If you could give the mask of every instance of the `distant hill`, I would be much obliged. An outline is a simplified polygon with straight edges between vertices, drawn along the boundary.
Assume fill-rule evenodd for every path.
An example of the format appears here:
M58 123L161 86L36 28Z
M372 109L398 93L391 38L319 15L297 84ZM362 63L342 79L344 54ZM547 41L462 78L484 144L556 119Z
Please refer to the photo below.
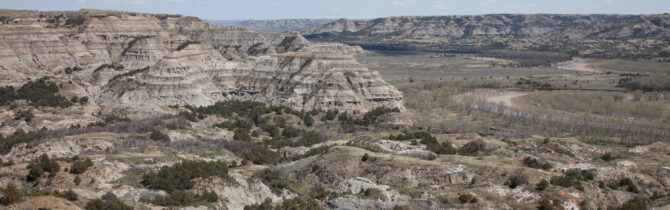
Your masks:
M570 15L536 14L523 15L507 14L458 16L419 16L393 17L363 20L352 20L342 19L319 26L315 26L303 31L306 38L316 41L334 41L359 45L368 49L473 52L496 49L548 51L559 52L580 56L613 58L618 57L643 58L669 57L670 53L668 45L670 38L670 14L646 15Z
M240 26L248 28L256 32L263 33L278 33L290 31L301 31L307 29L311 27L317 26L335 21L334 19L280 19L276 20L207 20L212 24L218 26Z

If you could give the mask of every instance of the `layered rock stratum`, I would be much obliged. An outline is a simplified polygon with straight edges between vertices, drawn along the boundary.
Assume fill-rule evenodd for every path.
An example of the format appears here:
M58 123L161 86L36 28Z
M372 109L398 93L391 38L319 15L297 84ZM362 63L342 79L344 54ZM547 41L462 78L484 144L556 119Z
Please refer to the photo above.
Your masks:
M335 21L334 19L278 19L274 20L209 20L207 21L217 26L239 26L247 28L256 32L263 33L280 33L288 31L299 31L304 30L308 28L321 25Z
M353 56L362 48L332 43L311 43L297 33L264 35L255 33L239 27L213 27L197 18L174 15L159 15L92 10L82 10L74 12L41 12L4 10L0 28L0 78L4 84L17 86L28 81L47 76L74 84L79 97L86 96L101 107L99 111L137 114L160 113L163 106L174 105L206 106L224 100L251 100L276 105L286 105L299 110L323 109L356 110L363 112L380 106L401 108L402 94L382 79L379 74L357 63ZM65 69L77 69L71 73Z
M373 49L414 50L468 52L491 49L525 49L564 52L574 55L597 57L639 57L646 58L670 56L668 45L670 18L669 14L647 15L580 15L534 14L523 15L511 14L501 14L497 15L449 16L417 16L393 17L364 20L353 20L343 19L304 30L303 34L310 39L321 41L335 41L359 45Z

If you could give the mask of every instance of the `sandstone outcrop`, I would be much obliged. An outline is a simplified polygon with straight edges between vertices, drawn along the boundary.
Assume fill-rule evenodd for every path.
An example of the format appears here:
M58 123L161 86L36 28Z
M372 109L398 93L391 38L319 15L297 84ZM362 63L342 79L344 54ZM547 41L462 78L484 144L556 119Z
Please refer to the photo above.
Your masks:
M148 114L165 113L164 107L170 105L183 105L204 106L223 100L251 100L276 105L286 105L299 110L323 109L356 110L363 112L380 106L401 108L402 94L384 81L376 71L372 71L357 63L353 56L362 48L332 43L311 43L296 33L266 35L253 33L243 28L231 27L212 27L207 23L193 17L158 15L91 10L82 10L75 12L47 13L20 11L9 11L11 21L5 21L0 26L0 78L4 84L19 85L31 79L48 76L71 82L82 89L82 96L87 96L100 107L100 111L121 113L131 116L144 116ZM76 67L76 71L66 72Z

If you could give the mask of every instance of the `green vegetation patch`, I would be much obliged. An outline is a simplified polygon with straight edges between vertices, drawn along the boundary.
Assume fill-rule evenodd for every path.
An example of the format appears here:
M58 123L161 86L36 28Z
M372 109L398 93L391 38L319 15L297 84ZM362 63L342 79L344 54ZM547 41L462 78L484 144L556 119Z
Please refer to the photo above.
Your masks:
M208 191L203 193L197 194L181 191L177 191L179 192L174 192L166 196L157 196L150 200L145 200L148 202L160 206L192 206L199 203L208 202L218 202L218 197L215 192Z
M279 163L280 157L277 153L270 150L266 147L262 145L250 142L244 141L229 141L225 146L228 150L232 152L236 155L253 162L255 164L274 164Z
M306 199L298 197L293 199L284 200L281 204L273 205L271 199L266 199L263 203L244 206L244 210L274 210L297 209L301 209L320 210L325 208L321 207L318 201L314 199Z
M87 159L82 161L82 160L75 161L71 166L69 172L69 173L74 174L81 174L85 172L89 167L93 166L91 159L87 158Z
M29 171L28 175L27 176L27 181L30 182L34 181L38 179L43 176L44 173L47 172L52 176L56 174L56 173L60 171L60 166L56 161L51 159L46 154L42 154L37 160L35 160L28 165Z
M0 198L0 204L5 205L3 206L8 206L14 203L23 201L23 194L16 186L12 184L8 184L5 188L0 188L0 192L5 196L1 197Z
M35 131L31 131L27 133L21 129L17 129L11 136L4 138L0 135L0 154L7 154L11 149L15 145L21 143L28 143L43 137L47 134L47 128L43 128Z
M111 199L107 200L99 199L92 199L87 202L84 208L87 210L112 210L110 209L117 210L130 210L134 209L132 207L125 204L121 201L117 199Z
M59 86L53 82L49 82L47 78L42 78L35 81L30 81L26 83L16 91L12 86L0 87L0 106L7 105L15 100L23 99L28 101L30 105L35 106L58 107L65 108L73 104L63 96L58 95L59 90Z
M169 192L192 189L194 185L193 179L200 178L206 178L216 176L224 178L227 178L228 174L228 168L226 164L221 162L189 161L183 161L183 162L175 164L171 166L164 166L157 172L150 172L144 175L143 178L142 184L151 189L158 189Z

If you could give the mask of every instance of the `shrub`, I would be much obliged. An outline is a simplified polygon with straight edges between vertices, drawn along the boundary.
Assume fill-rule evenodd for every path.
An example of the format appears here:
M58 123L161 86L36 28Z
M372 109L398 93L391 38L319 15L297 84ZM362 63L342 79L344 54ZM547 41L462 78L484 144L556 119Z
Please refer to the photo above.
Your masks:
M476 197L469 193L463 193L465 194L461 194L458 198L462 203L474 203L478 202L478 199Z
M84 24L86 20L86 17L82 15L73 15L69 17L68 17L65 22L64 25L75 26L79 26Z
M327 121L334 120L338 113L338 110L329 110L325 113L327 114L320 120L324 121L329 120Z
M15 164L16 163L12 160L8 160L10 161L5 162L0 159L0 167L2 167L11 166Z
M5 195L2 197L0 197L0 204L7 206L17 202L23 201L23 193L18 189L17 189L15 185L11 184L6 184L8 185L4 188L0 188L0 192Z
M554 208L552 203L549 199L545 198L544 198L540 200L538 204L538 210L553 210L556 208Z
M80 174L85 172L89 167L93 166L93 165L92 161L88 158L86 160L82 161L75 161L72 165L70 169L69 173L74 174Z
M429 150L436 153L437 154L455 154L457 153L457 149L453 147L450 143L446 142L444 142L441 144L437 143L431 144L426 145L428 150Z
M269 186L273 192L277 194L281 194L282 190L288 188L292 185L295 185L295 183L290 177L288 173L280 170L265 169L258 172L253 176L261 180L265 183L265 184Z
M0 138L0 143L1 145L0 150L0 154L5 154L9 152L14 145L21 143L28 143L40 138L46 135L48 129L44 128L42 129L28 132L28 133L25 132L21 129L17 129L14 133L14 134L5 138Z
M539 191L543 191L544 190L548 187L549 183L545 180L544 179L537 183L537 184L535 189Z
M362 157L361 161L365 162L369 160L370 159L370 155L369 157L368 153L365 153Z
M522 184L523 184L520 178L516 176L512 176L506 183L506 185L513 189Z
M420 139L420 143L425 144L427 149L438 154L456 154L457 150L451 144L447 142L439 143L436 138L429 133L424 131L420 131L412 133L398 134L397 136L391 135L387 136L389 140L409 140Z
M295 128L291 126L287 126L283 129L282 134L282 136L286 138L292 138L296 137L300 135L302 131L299 129Z
M83 105L86 105L88 102L89 98L86 96L82 96L84 97L79 98L79 103Z
M319 202L313 199L304 199L299 197L294 199L284 200L281 205L280 209L308 209L319 210L323 209L319 204Z
M250 142L240 141L231 141L226 144L225 147L232 152L246 160L252 161L255 164L275 164L280 161L280 157L277 153L270 150L265 146Z
M214 176L227 177L228 169L225 163L216 162L194 161L185 161L171 166L164 166L157 172L150 172L144 175L142 183L144 185L151 189L160 189L169 192L180 190L186 190L191 189L194 185L192 179L199 178L206 178Z
M303 120L304 124L309 127L311 127L314 123L314 121L312 117L308 114L306 114L305 116L304 114Z
M548 170L554 167L551 164L547 163L542 163L536 159L535 158L527 157L523 159L523 164L528 167L535 168L540 168L544 170Z
M234 130L234 134L233 138L234 140L243 141L250 141L251 139L250 135L249 134L249 130L242 128L237 128Z
M601 156L601 159L608 162L615 159L610 153L605 153L605 154Z
M45 153L38 158L38 160L34 161L28 165L29 171L29 173L27 177L27 181L30 182L34 181L38 179L42 176L44 172L48 172L52 175L54 175L60 170L60 166L59 165L55 160L51 160Z
M633 181L629 178L625 178L619 181L619 187L627 187L628 192L639 193L639 191L637 187L635 185Z
M156 130L153 130L155 131L152 131L149 137L152 140L157 141L161 141L166 142L170 141L170 137L166 134L165 134L160 131Z
M25 110L17 111L14 119L17 120L24 119L25 122L30 122L34 116L29 108Z
M611 206L606 209L611 210L643 210L647 209L647 201L639 197L636 197L628 201L620 206L616 207Z
M386 197L384 195L381 190L374 188L367 188L369 189L362 190L362 191L358 193L359 197L375 200L385 200Z
M248 130L252 128L252 125L248 122L245 120L240 119L238 118L232 123L228 121L215 124L216 127L229 129L230 130L234 130L238 128L240 128Z
M92 199L87 202L84 208L87 210L132 210L133 208L116 199L114 200L113 200Z
M72 104L64 97L56 94L59 92L59 87L54 83L48 82L46 78L43 78L36 81L30 81L26 83L20 88L17 91L16 95L18 99L24 99L29 101L31 105L36 106L61 107L67 107Z
M218 196L213 192L207 192L200 194L195 194L182 191L173 192L166 196L157 196L147 202L157 205L162 206L191 206L197 203L204 202L218 202Z
M81 178L78 176L76 176L73 181L77 186L79 186L81 182Z
M70 201L74 201L78 200L78 194L71 190L66 191L61 193L58 192L60 191L55 191L55 195L58 197L64 198Z
M581 185L581 183L573 177L569 176L554 176L553 178L552 176L550 183L553 185L564 187L566 187L566 188L578 185Z
M321 146L317 148L311 149L307 152L301 155L295 156L290 159L292 160L298 160L313 156L315 155L324 154L328 152L331 146L325 145L326 146Z
M112 192L108 192L102 196L101 199L104 200L118 200L117 196L113 193Z
M323 209L319 204L319 202L313 199L304 199L298 196L297 198L285 200L280 204L273 207L272 202L269 198L262 203L258 204L248 205L244 207L244 210L263 210L284 209L289 210L298 209L302 209L319 210Z
M397 108L378 107L366 113L363 117L363 124L367 126L368 125L370 125L375 124L378 117L387 113L396 112L397 112L401 111Z
M17 96L13 86L7 86L5 87L0 87L0 106L4 106L7 105L16 99L17 99Z
M311 131L306 131L308 132L303 132L303 134L301 138L293 144L294 147L301 146L303 146L308 147L318 143L322 142L320 135L315 132Z
M479 151L483 152L485 148L485 145L483 141L473 141L466 144L458 150L458 154L463 155L473 156L477 154Z
M577 169L570 169L564 172L565 175L573 178L573 179L586 181L587 180L593 180L595 177L595 175L589 171Z
M317 184L314 184L309 193L313 199L321 200L325 200L331 193L331 191L326 187L325 187L321 184Z

